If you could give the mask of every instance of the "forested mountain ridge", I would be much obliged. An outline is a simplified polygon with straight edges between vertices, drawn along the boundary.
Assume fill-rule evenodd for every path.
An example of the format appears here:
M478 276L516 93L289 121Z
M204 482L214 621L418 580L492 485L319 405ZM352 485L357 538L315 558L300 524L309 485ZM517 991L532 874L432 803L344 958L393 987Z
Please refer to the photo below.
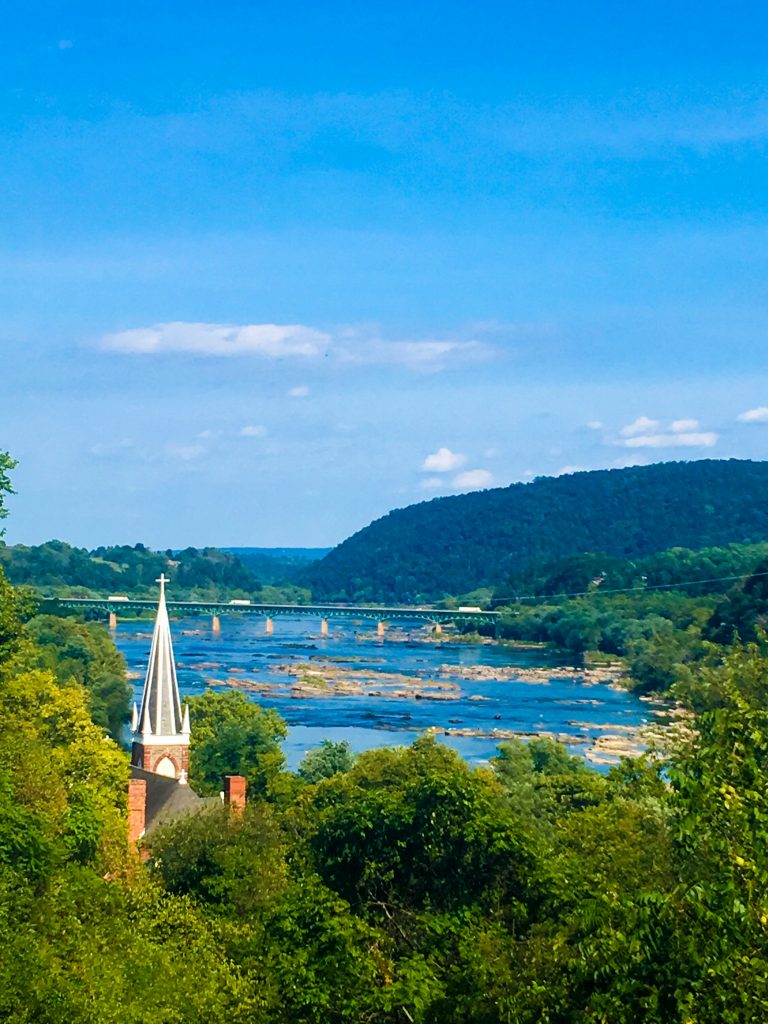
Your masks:
M699 548L768 540L768 463L742 460L703 460L577 473L461 495L439 498L393 511L347 539L324 558L308 568L303 577L316 599L367 600L417 602L499 585L535 559L546 560L593 550L621 558L641 557L673 547Z
M252 592L259 588L259 582L250 570L233 554L214 548L154 551L141 544L103 547L90 550L75 547L59 540L54 540L34 546L0 544L0 564L11 584L32 586L48 596L73 590L146 596L156 592L155 580L162 571L171 578L176 598L196 594L213 597Z

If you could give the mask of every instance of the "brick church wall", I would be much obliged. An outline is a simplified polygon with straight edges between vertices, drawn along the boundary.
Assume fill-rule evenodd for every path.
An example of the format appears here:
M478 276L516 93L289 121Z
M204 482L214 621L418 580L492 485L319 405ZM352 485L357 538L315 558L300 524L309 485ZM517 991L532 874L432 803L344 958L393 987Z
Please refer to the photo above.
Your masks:
M174 744L160 745L145 745L139 742L133 742L131 762L136 766L142 768L147 771L154 772L158 763L166 756L173 762L176 769L177 775L183 770L189 773L189 747L185 745Z

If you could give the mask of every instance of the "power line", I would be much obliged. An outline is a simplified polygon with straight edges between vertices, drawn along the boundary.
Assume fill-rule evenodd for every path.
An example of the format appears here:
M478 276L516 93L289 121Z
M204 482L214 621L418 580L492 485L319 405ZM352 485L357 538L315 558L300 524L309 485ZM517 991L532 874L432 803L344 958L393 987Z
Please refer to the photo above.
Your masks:
M563 593L535 595L523 595L515 596L512 600L516 603L523 601L535 601L542 602L558 598L574 598L607 594L614 594L640 592L665 589L678 589L720 582L731 582L756 577L768 576L768 571L690 581L684 581L662 584L654 584L623 588L616 588L604 590L598 586L593 590L569 593ZM508 599L505 598L492 599L492 603L502 603Z

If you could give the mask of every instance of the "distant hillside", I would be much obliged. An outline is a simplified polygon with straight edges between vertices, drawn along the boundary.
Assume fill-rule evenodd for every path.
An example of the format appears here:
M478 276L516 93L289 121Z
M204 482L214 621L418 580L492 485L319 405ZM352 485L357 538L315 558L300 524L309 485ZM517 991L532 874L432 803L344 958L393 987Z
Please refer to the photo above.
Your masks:
M46 595L71 592L115 593L148 596L156 594L156 579L162 571L171 578L171 595L178 600L193 596L220 597L252 593L260 586L259 581L234 554L211 548L158 552L150 550L142 544L102 547L91 551L55 540L34 546L0 544L0 564L11 583L33 586Z
M237 557L242 564L264 584L281 585L297 581L305 571L308 563L318 560L330 552L331 548L271 548L249 547L232 547L221 549Z
M366 600L417 602L501 584L532 561L596 551L622 558L640 557L677 546L695 549L738 542L750 543L768 540L768 462L704 460L580 473L429 501L394 511L356 533L303 573L303 581L312 588L315 599Z

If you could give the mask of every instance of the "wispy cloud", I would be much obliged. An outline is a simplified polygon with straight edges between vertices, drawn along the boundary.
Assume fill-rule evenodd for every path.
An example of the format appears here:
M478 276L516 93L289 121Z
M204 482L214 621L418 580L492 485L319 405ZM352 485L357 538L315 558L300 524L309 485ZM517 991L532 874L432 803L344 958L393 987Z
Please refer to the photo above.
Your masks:
M200 444L188 443L190 444L169 442L164 447L164 454L170 459L175 461L188 462L196 460L207 454L208 450L207 446Z
M467 161L480 162L492 172L500 157L517 153L543 158L557 154L610 154L632 160L661 151L707 151L715 147L760 143L768 137L768 103L763 96L724 95L718 103L679 103L668 96L628 95L609 106L574 100L553 106L520 101L505 104L481 105L434 93L418 94L403 90L363 94L321 92L289 95L266 89L209 100L190 112L141 117L121 110L103 131L111 137L118 129L142 133L145 144L157 150L170 139L178 150L232 153L252 152L256 143L279 158L306 150L330 132L356 147L377 150L396 158L407 154L410 159L429 160L435 168Z
M260 357L270 359L316 359L327 355L339 364L401 366L416 372L432 373L457 365L489 358L493 351L487 343L474 339L442 339L390 340L381 337L374 327L344 327L328 331L300 324L267 324L229 325L176 321L110 333L101 338L99 346L103 351L135 356L147 356L169 354L219 358L230 357ZM307 386L298 386L288 391L291 397L306 397L309 393Z
M148 355L170 353L181 353L209 357L260 356L267 358L316 357L322 354L331 339L327 334L302 325L257 324L247 325L227 325L176 321L132 329L106 335L101 339L101 347L107 351L133 355Z
M376 337L364 337L351 338L347 333L340 340L334 353L337 359L348 364L401 366L417 372L428 373L438 372L454 365L480 361L489 358L492 350L485 343L475 340L434 339L414 340L387 340Z
M238 434L243 437L265 437L268 432L266 427L262 425L247 425L242 427Z
M737 420L745 423L762 422L768 422L768 407L764 406L747 410L738 415Z
M114 441L98 442L92 445L89 450L92 455L101 458L111 458L134 448L134 440L127 438Z
M490 487L494 482L493 474L486 469L474 469L462 472L453 478L453 487L460 490L472 490Z
M290 388L288 392L288 397L300 399L308 397L310 393L310 389L308 386L303 385Z
M652 434L646 434L629 437L623 441L624 446L631 448L655 448L659 449L677 447L697 447L712 448L717 442L720 436L714 432L674 432L670 431Z
M445 473L454 471L460 468L466 461L466 456L461 453L452 452L448 447L441 447L435 452L428 455L425 459L422 465L423 470L435 473Z
M691 418L692 419L678 419L673 421L670 426L670 430L675 433L687 433L699 431L700 425L699 420Z
M636 435L645 434L651 431L657 431L661 426L660 422L649 418L645 416L641 416L622 428L620 432L623 437L631 437Z

